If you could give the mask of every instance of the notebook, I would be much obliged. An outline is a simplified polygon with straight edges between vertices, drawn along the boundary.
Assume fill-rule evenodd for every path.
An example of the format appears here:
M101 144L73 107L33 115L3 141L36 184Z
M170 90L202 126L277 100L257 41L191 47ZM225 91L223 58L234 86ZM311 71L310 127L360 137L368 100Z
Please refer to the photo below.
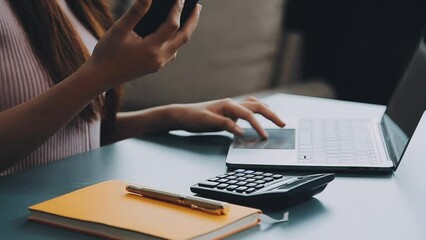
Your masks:
M143 197L127 193L125 189L126 183L118 180L111 180L90 186L29 207L30 214L29 219L35 221L111 239L210 239L223 238L258 224L261 211L257 209L230 204L230 212L225 215L215 215L199 211L182 206Z
M373 119L339 118L322 118L286 119L286 129L267 129L269 140L260 139L253 130L247 129L244 136L235 138L229 149L226 161L227 166L234 168L263 168L335 171L341 170L348 171L380 171L391 172L397 169L412 136L426 108L426 54L426 43L422 40L411 62L390 101L381 119Z

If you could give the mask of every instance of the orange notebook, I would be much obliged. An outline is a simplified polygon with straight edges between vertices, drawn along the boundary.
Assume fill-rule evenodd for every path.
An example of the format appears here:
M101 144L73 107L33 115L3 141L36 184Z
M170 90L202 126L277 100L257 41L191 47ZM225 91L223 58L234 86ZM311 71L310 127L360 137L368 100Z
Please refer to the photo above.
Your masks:
M115 180L96 184L29 207L30 213L29 219L53 225L112 239L146 239L150 237L168 239L212 239L223 238L256 225L259 221L260 210L231 204L229 213L225 215L214 215L173 204L147 198L127 193L125 189L126 183Z

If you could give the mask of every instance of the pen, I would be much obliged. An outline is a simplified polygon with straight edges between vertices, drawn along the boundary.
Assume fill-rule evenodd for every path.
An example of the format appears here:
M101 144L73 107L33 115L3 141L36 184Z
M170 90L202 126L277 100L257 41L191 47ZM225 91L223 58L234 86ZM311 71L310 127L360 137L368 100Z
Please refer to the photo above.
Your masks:
M213 214L220 215L224 215L228 213L230 208L229 204L225 202L218 201L194 196L190 196L163 191L151 188L133 185L127 185L126 190L131 193L139 195L145 197L176 204L198 210L208 213Z

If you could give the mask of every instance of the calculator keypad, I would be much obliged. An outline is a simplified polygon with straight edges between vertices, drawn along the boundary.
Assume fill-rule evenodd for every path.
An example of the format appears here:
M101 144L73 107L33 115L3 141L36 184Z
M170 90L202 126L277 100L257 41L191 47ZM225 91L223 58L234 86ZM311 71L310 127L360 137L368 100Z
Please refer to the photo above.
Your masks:
M261 189L267 186L286 179L281 174L267 173L259 171L241 169L236 170L213 178L211 178L206 181L198 183L199 186L202 187L221 190L223 191L249 194Z

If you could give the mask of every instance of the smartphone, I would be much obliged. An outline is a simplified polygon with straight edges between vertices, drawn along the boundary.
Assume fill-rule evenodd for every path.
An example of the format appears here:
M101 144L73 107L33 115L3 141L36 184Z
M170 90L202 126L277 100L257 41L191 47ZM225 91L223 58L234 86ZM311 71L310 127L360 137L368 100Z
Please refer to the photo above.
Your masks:
M140 37L145 37L155 32L162 23L165 22L169 15L172 8L176 2L176 0L152 0L150 8L146 14L135 27L134 30ZM192 12L199 0L186 0L184 6L182 13L180 23L181 28L190 16Z

